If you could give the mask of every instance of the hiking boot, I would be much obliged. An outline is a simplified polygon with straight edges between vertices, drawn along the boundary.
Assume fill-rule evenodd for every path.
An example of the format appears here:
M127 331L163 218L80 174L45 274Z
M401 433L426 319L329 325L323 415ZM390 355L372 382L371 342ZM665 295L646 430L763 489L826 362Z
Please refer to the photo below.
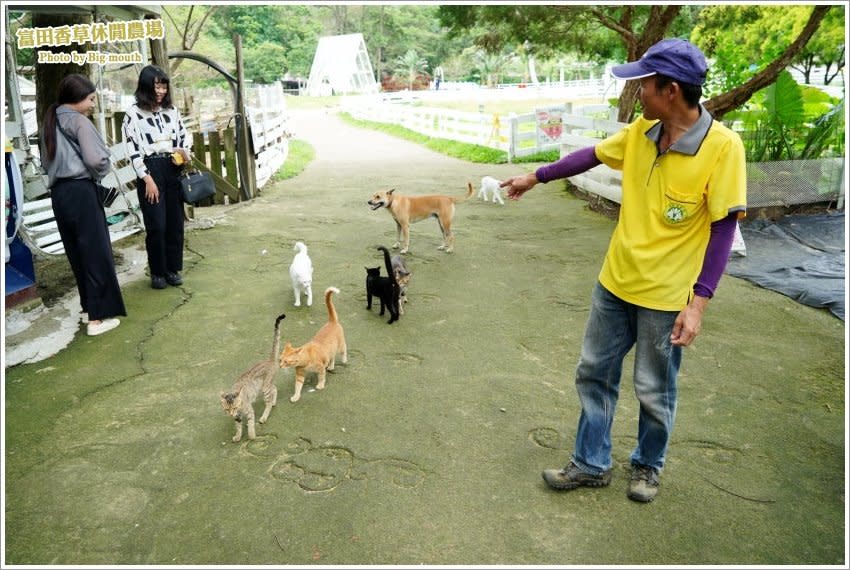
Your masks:
M165 289L167 286L166 279L161 276L151 276L151 287L154 289Z
M657 470L653 467L641 465L633 465L631 473L627 495L629 499L640 502L651 502L655 497L658 491L659 484L659 475Z
M170 285L175 286L180 286L183 282L182 278L179 273L175 272L167 272L165 276L165 281Z
M596 487L601 487L608 486L611 481L612 472L610 469L598 475L594 475L580 470L572 461L568 466L560 470L554 469L547 469L542 472L543 479L549 487L558 490L570 490L581 486Z

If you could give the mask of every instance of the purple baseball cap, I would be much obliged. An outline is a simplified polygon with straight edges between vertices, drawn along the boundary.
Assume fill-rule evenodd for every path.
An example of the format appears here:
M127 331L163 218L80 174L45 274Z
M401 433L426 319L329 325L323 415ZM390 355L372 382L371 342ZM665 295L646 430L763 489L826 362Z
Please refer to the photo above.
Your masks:
M693 44L685 40L672 38L659 41L648 49L639 60L625 64L613 66L610 74L619 79L632 80L659 74L667 76L684 83L703 85L706 78L707 66L704 54Z

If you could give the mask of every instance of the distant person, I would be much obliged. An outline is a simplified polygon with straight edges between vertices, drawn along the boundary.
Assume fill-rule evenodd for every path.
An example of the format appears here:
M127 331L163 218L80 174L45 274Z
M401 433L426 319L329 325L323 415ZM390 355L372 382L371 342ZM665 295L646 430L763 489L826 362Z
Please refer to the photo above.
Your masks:
M639 61L613 67L612 74L619 79L639 80L643 115L614 135L592 147L581 149L532 173L509 178L501 184L515 201L539 182L571 177L602 163L623 172L621 209L592 298L575 380L581 407L573 454L567 467L542 472L546 484L557 490L608 486L612 477L611 430L619 392L623 359L636 346L633 384L640 406L636 446L630 456L631 472L627 495L632 500L649 503L656 496L677 409L677 378L684 346L689 346L700 332L703 314L717 286L728 259L738 218L746 213L745 150L738 135L714 120L700 103L707 70L704 54L688 41L667 38L650 47Z
M439 89L444 77L444 71L442 66L438 66L434 69L435 85L435 90L439 90Z
M138 178L137 189L146 231L146 249L152 289L164 289L167 285L178 286L182 284L184 236L184 215L180 179L182 165L191 162L191 141L178 110L172 103L169 78L160 67L149 65L141 70L135 95L136 102L127 109L123 124L123 133L129 157Z
M70 73L59 82L57 100L47 110L42 121L41 147L42 165L47 170L52 207L60 236L77 285L83 316L88 336L96 336L118 327L121 321L115 317L127 315L116 274L110 236L103 206L96 185L110 170L110 153L103 139L89 118L96 105L96 87L86 76Z

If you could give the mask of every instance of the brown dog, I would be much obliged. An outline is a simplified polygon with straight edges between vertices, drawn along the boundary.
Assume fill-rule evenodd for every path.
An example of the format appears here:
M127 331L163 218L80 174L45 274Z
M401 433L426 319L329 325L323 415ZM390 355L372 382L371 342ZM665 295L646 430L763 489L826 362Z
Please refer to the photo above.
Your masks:
M473 195L473 186L468 182L468 193L463 197L453 197L441 195L407 196L395 193L395 189L377 192L367 202L373 211L385 206L396 221L397 229L397 241L392 248L398 248L404 242L400 253L407 253L409 246L409 227L411 223L417 222L433 216L437 218L443 237L443 244L438 249L451 253L454 245L454 235L451 230L451 225L455 210L455 204L468 200Z

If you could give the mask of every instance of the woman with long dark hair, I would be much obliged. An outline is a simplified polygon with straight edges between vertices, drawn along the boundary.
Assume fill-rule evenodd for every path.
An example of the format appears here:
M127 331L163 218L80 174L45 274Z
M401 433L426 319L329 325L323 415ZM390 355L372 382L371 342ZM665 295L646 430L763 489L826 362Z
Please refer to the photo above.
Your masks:
M175 286L182 284L184 229L184 216L180 180L180 165L190 161L191 142L178 110L172 103L169 77L158 66L147 65L140 73L135 94L136 101L127 111L122 125L128 156L137 174L137 189L146 231L146 248L152 288L165 289L167 284Z
M96 104L95 86L86 76L71 73L59 82L56 102L49 107L43 119L41 142L42 165L47 171L53 211L64 248L75 278L88 335L95 336L115 328L121 323L115 316L127 314L115 271L113 254L103 205L95 184L110 170L110 153L101 136L89 118Z

